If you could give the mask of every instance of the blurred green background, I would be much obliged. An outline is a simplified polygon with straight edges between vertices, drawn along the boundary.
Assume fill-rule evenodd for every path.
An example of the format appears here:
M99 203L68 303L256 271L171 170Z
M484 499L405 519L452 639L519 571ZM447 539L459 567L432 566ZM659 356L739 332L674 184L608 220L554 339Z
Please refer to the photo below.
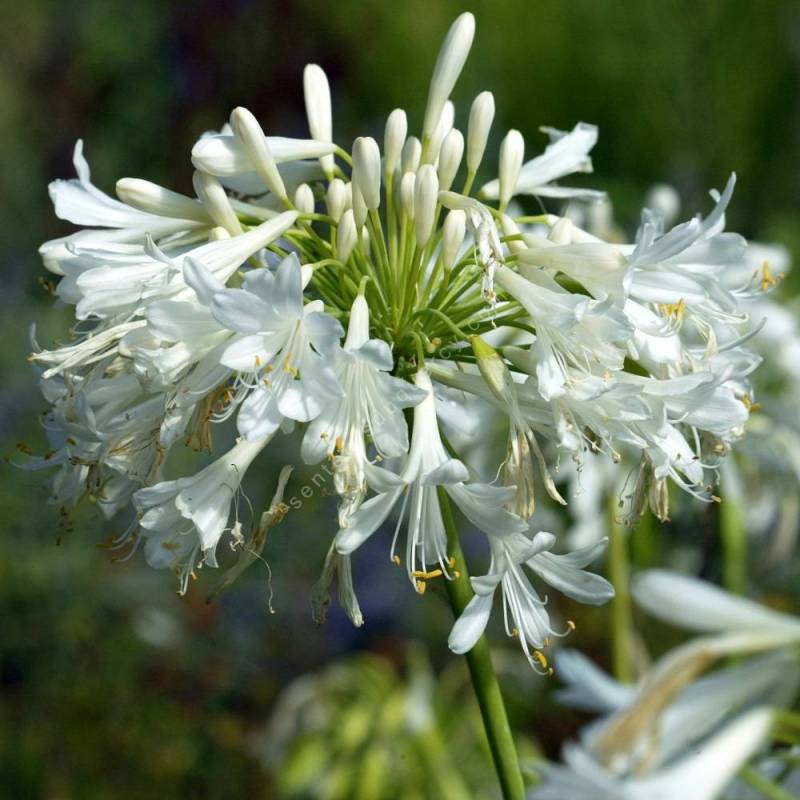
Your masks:
M254 0L139 1L105 0L32 0L6 8L0 32L0 132L2 303L0 410L1 451L12 457L18 440L42 447L37 387L26 362L29 323L35 320L43 344L65 335L70 317L40 289L39 243L72 230L53 216L46 190L50 179L71 176L74 140L83 137L95 184L112 193L117 177L140 176L181 191L191 191L190 147L202 131L221 126L233 106L247 105L271 133L306 136L301 69L310 60L325 67L334 93L334 137L344 145L361 133L381 137L386 114L397 105L407 108L412 128L418 127L436 51L451 20L462 10L475 11L478 27L473 52L454 94L458 126L465 130L469 103L478 91L492 89L497 106L493 149L508 126L524 132L529 156L543 148L539 125L569 128L580 119L600 125L592 185L609 189L621 222L634 226L644 195L653 182L671 182L682 192L685 213L708 208L707 189L723 185L731 169L740 175L728 227L758 239L781 241L800 256L800 4L792 0L765 2L485 2L342 0L337 3ZM271 534L265 554L271 565L274 614L268 612L268 574L260 563L217 604L204 602L217 577L206 572L185 598L177 598L171 575L148 570L140 554L120 565L96 546L110 531L89 508L68 531L58 529L56 509L45 504L44 476L4 465L0 489L5 555L0 562L0 795L4 798L226 798L279 796L274 777L256 744L280 692L292 679L348 651L369 649L403 669L407 638L424 641L436 669L445 668L450 612L435 591L422 602L386 563L383 541L358 557L355 573L367 625L355 632L336 608L324 629L312 624L308 598L333 531L331 498L319 493ZM553 708L546 682L509 677L505 683L520 736L528 731L551 756L582 718ZM603 638L607 611L564 609L580 622L573 642L607 664ZM258 508L269 500L277 470L294 450L285 440L270 465L248 476L248 493ZM527 667L512 651L516 672Z

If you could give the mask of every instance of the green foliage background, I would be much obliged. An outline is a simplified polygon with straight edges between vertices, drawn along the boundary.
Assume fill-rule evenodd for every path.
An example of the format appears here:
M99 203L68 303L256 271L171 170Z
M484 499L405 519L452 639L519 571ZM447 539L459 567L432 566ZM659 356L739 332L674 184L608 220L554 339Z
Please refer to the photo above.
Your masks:
M43 271L36 252L40 242L71 230L50 212L47 181L72 175L71 151L82 136L96 183L110 192L118 176L140 176L186 192L192 184L188 150L201 131L221 125L233 105L251 107L269 132L305 136L301 76L304 63L315 61L327 70L334 94L335 136L344 145L363 132L381 136L386 113L401 104L418 125L436 51L450 21L460 10L474 10L479 26L471 58L456 89L457 125L465 127L468 105L479 90L492 89L497 100L495 143L510 125L523 131L531 155L543 145L540 124L568 128L581 119L601 126L592 184L609 189L621 220L632 226L647 187L658 180L675 184L683 194L687 214L707 207L707 188L721 186L733 168L740 176L729 224L749 236L784 242L800 255L800 4L791 0L709 2L497 1L403 0L278 1L34 0L6 9L0 29L1 332L0 447L13 458L17 440L43 445L35 414L41 408L34 379L25 363L30 319L45 343L65 334L69 321L36 284ZM266 572L256 569L218 605L205 605L209 576L184 599L175 598L170 575L150 572L139 556L120 566L94 545L104 537L91 509L75 520L73 532L58 530L56 509L46 506L42 476L4 466L0 488L4 557L0 562L0 796L12 798L219 798L275 796L250 743L266 719L283 684L346 650L369 647L399 662L404 638L413 634L428 643L434 662L444 663L449 614L443 602L431 597L422 608L397 572L360 570L367 629L354 634L336 612L324 630L312 626L307 599L332 528L329 500L318 492L277 531L267 550L274 574L275 616L267 612ZM525 690L511 716L552 754L577 720ZM580 645L607 661L602 642L605 612L583 613ZM269 499L284 445L273 465L251 479L250 494L257 506Z

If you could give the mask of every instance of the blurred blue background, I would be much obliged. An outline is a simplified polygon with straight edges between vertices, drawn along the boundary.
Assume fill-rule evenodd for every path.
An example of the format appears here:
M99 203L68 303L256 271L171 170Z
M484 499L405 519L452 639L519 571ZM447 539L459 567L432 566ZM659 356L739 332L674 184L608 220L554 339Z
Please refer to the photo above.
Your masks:
M493 151L508 126L522 130L531 156L544 145L539 125L571 128L579 119L600 125L592 185L609 190L619 220L632 227L649 186L669 182L680 190L686 214L708 207L707 189L722 186L732 169L740 176L728 227L761 240L780 241L800 255L800 4L788 0L759 4L747 2L485 2L342 0L338 3L198 0L194 3L34 0L7 10L0 31L1 264L3 273L0 414L1 451L13 460L18 441L44 446L36 415L42 406L27 360L29 323L34 320L44 344L65 336L70 318L40 287L39 243L73 230L54 217L46 192L49 180L71 176L74 140L83 137L95 184L110 192L119 176L142 177L183 192L192 191L189 150L201 132L221 125L234 105L247 105L270 133L307 136L301 81L304 63L317 62L327 71L334 96L334 137L345 146L358 134L381 137L385 116L398 105L407 108L412 128L419 126L431 69L447 25L462 9L475 12L478 26L473 52L455 91L457 126L465 129L469 103L478 91L491 89L497 103ZM0 488L5 554L0 563L0 796L12 798L219 798L276 796L275 781L252 745L282 689L294 678L352 650L369 649L401 666L409 637L424 642L437 669L450 662L445 643L452 617L440 594L418 598L386 558L384 540L369 544L356 560L356 580L367 624L356 632L335 607L323 629L311 622L309 596L333 531L333 500L319 491L270 534L265 555L271 567L274 615L268 612L268 568L259 563L216 604L205 603L219 576L204 574L183 599L176 596L172 575L150 571L140 554L119 565L98 544L115 530L87 508L68 530L60 528L41 475L4 466ZM581 718L555 709L541 680L511 691L513 723L551 755ZM272 450L275 459L248 475L247 491L257 508L269 501L279 467L291 459L297 445L286 438ZM563 608L580 622L575 643L607 663L603 640L607 611ZM290 495L313 474L299 472Z

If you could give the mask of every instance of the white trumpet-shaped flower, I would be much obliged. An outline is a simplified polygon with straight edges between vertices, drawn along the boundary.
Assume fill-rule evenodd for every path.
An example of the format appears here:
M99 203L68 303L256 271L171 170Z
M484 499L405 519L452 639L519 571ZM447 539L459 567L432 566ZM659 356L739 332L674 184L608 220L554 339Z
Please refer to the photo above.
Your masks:
M496 590L501 589L506 633L516 638L532 666L540 671L549 671L548 663L543 651L553 637L564 636L573 626L568 623L566 631L558 631L554 628L546 608L547 601L540 597L523 568L527 567L543 581L570 597L586 604L599 605L614 597L613 587L603 578L584 570L605 548L605 540L595 545L563 555L549 553L557 540L551 533L539 532L531 538L521 533L489 535L491 558L488 574L471 579L474 596L455 623L449 638L449 648L457 653L465 653L474 646L488 624Z
M211 311L218 322L238 334L222 352L219 362L240 374L240 386L248 391L239 409L238 422L241 435L257 442L277 430L283 418L306 422L318 416L328 399L341 395L341 388L330 363L330 356L343 332L339 323L324 313L322 303L317 301L303 305L301 268L296 256L292 255L283 260L275 272L266 269L250 272L246 275L241 289L224 289L214 294L211 300Z
M227 527L232 503L247 470L254 459L268 443L269 438L256 441L241 440L227 453L193 476L159 483L140 490L134 496L134 503L139 513L139 525L145 541L145 554L149 564L157 568L169 567L179 573L183 592L199 558L208 566L217 567L216 548Z
M369 435L378 456L385 459L404 455L408 448L408 431L402 409L415 405L425 398L425 392L389 374L393 366L390 349L383 340L369 338L369 310L364 295L359 295L352 304L347 334L343 348L335 352L333 368L342 390L341 396L334 396L325 404L320 414L309 424L303 440L302 457L308 463L317 463L328 455L333 461L335 487L341 499L339 518L340 527L345 528L351 515L359 506L367 491L367 472L370 466L365 436Z
M419 591L424 591L425 581L434 571L450 576L451 563L447 551L446 535L436 487L442 487L470 522L485 532L519 533L527 527L521 519L504 508L514 490L469 481L469 472L461 461L448 456L440 437L432 384L428 373L420 369L415 376L416 387L426 393L425 399L415 407L411 446L404 466L399 476L382 469L373 481L378 494L366 502L350 518L348 527L340 529L335 540L339 553L351 553L379 528L399 500L404 499L391 551L394 559L397 535L407 512L406 566L409 577Z

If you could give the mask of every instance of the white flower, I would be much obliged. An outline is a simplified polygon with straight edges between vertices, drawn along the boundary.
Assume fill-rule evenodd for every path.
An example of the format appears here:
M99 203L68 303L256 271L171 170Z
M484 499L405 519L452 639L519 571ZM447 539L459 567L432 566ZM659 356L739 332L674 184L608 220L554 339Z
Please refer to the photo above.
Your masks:
M266 438L258 441L241 440L227 453L193 476L164 482L138 491L134 496L134 503L140 515L139 522L145 542L145 554L149 565L158 568L170 567L179 574L183 592L199 558L208 566L216 567L216 547L227 526L231 504L248 467L270 440Z
M548 646L550 638L566 635L568 631L558 632L554 629L546 609L546 601L539 596L522 567L526 566L547 583L573 599L593 605L603 604L615 594L613 588L605 579L583 570L605 549L606 541L565 555L556 555L549 552L556 540L552 534L540 532L530 539L524 534L490 534L491 561L486 575L470 579L475 594L454 625L448 643L451 650L461 655L471 649L483 633L490 617L495 591L501 586L503 602L503 614L507 635L517 638L530 664L539 671L548 672L547 659L541 651Z
M350 515L359 507L367 489L367 471L369 464L365 432L369 434L379 457L386 459L403 455L408 450L408 432L402 409L419 403L427 395L407 382L389 375L393 365L390 348L383 340L369 338L369 310L364 296L359 294L352 306L346 340L343 349L335 351L334 371L342 390L342 395L333 397L307 428L302 444L302 458L308 463L317 463L326 455L332 457L336 490L342 499L339 514L339 527L346 528Z
M203 264L218 280L225 282L246 259L281 236L296 220L296 212L286 212L274 219L264 223L241 235L209 242L172 256L156 247L151 241L143 247L112 249L100 245L93 247L73 246L73 256L61 262L65 276L57 290L58 296L66 302L76 304L76 314L80 320L95 317L106 319L138 313L150 302L164 298L182 299L193 294L184 281L182 266L186 258L192 258Z
M563 751L565 766L551 764L537 765L544 780L528 795L533 800L652 800L716 800L741 766L765 743L772 723L772 713L765 709L756 709L740 717L700 745L696 745L676 762L648 776L617 776L599 764L579 746L567 745Z
M89 166L83 155L83 143L79 139L75 146L73 160L78 179L52 181L48 189L58 217L76 224L91 227L77 233L47 242L39 248L47 269L57 274L63 274L62 261L70 256L70 246L90 247L100 243L143 244L147 236L157 241L162 238L179 232L198 231L211 225L211 220L206 216L205 222L196 212L188 218L176 217L173 209L163 209L160 214L149 213L110 197L92 185ZM181 205L181 213L185 206Z
M419 591L423 592L426 578L439 570L449 577L450 559L447 553L447 541L437 494L437 485L442 487L470 522L485 532L508 533L520 532L527 527L523 521L503 508L514 490L469 482L469 473L463 464L447 454L440 437L431 380L427 372L420 370L415 375L415 385L428 395L415 407L411 445L405 465L399 477L383 469L373 478L377 495L364 503L350 519L348 527L340 529L336 538L337 551L350 554L378 529L402 496L404 500L394 540L408 508L408 529L406 547L406 565L409 578ZM396 546L393 541L392 557Z
M223 351L220 360L223 365L239 372L250 390L242 403L238 418L239 431L248 439L260 440L277 430L283 418L306 422L318 416L328 399L341 395L341 388L330 363L330 354L337 346L343 331L337 321L322 312L322 302L312 301L304 306L301 268L296 256L292 255L283 260L274 274L266 269L251 271L245 276L242 289L224 289L214 294L211 303L212 312L219 323L239 334Z

